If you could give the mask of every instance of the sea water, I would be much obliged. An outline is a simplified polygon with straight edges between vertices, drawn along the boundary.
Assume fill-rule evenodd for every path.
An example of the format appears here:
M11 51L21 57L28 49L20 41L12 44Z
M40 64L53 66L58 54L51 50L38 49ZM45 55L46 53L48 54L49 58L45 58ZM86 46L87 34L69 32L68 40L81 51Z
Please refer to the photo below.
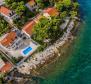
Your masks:
M57 66L59 67L54 67L56 68L54 72L50 73L48 73L48 76L42 81L40 81L40 84L91 84L91 0L78 0L80 5L80 11L82 12L82 16L84 13L84 23L81 27L81 31L79 33L79 35L78 35L74 45L72 45L71 51L69 55L69 59L67 61L67 68L66 66L62 66L66 68L62 71L64 72L60 71L62 67L59 61L59 65L58 64L58 62L56 66Z

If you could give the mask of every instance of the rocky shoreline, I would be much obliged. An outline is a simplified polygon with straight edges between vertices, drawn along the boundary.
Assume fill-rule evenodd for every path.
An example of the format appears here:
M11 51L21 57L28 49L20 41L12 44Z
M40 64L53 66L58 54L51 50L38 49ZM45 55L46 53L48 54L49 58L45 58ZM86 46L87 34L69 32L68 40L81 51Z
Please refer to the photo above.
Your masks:
M61 48L70 41L72 41L74 38L73 34L71 33L73 32L71 32L75 25L75 30L78 26L79 28L80 22L76 17L75 19L70 21L70 23L67 27L67 30L66 31L61 38L60 38L52 45L47 48L42 52L38 53L33 56L33 58L28 59L27 62L25 62L18 66L17 69L20 73L25 74L31 74L36 71L37 71L38 68L42 67L47 64L51 62L52 60L61 55L60 52L60 48ZM78 23L76 25L74 24L74 20L78 20Z

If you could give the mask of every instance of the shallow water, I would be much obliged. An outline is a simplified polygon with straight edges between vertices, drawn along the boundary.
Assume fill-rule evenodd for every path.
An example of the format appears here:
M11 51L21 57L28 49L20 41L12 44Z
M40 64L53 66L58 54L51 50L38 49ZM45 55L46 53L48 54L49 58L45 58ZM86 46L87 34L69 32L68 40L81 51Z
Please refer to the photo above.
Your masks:
M65 70L61 72L62 71L60 71L62 67L59 61L59 64L57 63L55 71L51 72L53 73L48 73L48 76L42 81L40 81L40 84L91 84L91 0L78 0L80 4L80 5L83 10L82 15L84 12L85 17L84 15L84 21L85 21L84 25L81 26L81 30L78 36L77 37L77 38L74 45L72 45L71 52L69 56L70 57L67 61L67 65L66 63L67 66L63 66L65 67Z

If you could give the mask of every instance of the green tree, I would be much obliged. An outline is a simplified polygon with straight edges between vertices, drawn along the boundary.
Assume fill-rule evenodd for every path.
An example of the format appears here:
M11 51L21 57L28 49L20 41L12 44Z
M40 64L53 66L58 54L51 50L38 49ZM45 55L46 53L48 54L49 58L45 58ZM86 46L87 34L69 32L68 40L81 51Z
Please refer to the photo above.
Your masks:
M78 9L79 5L79 3L78 2L74 2L73 5L74 9Z
M18 4L15 10L17 14L22 14L25 10L25 6L23 1L19 2L17 3L16 1L16 4Z
M4 33L8 31L10 27L9 27L8 23L4 20L4 18L0 16L0 36Z
M26 7L25 8L25 4L24 1L20 1L10 0L5 0L6 5L16 12L18 15L21 15L24 11Z
M63 2L64 6L68 7L72 4L71 1L72 0L63 0Z
M4 73L0 73L0 84L4 84L2 82L5 75Z
M51 44L52 43L59 38L62 33L60 30L60 21L61 21L59 17L51 17L53 18L49 21L48 26L49 27L48 30L48 36L51 40Z
M56 8L60 11L61 11L63 7L63 3L61 2L57 2L59 3L55 3Z
M66 17L67 17L67 11L63 11L60 15L60 18L63 19Z
M77 11L70 11L71 18L75 18L73 17L77 16Z
M43 44L43 40L47 38L48 38L47 30L48 26L47 24L45 27L45 23L46 24L49 22L48 19L44 18L42 18L38 24L34 27L33 34L33 39L40 43L41 44Z
M50 39L52 43L57 39L58 39L61 34L60 28L59 27L60 23L60 19L58 18L52 17L52 19L50 20L46 18L42 18L38 24L34 27L33 32L33 39L42 45L46 45L47 44L43 42L45 41L43 40Z
M13 0L4 0L5 4L9 7L11 6L11 4L15 1Z
M43 0L35 0L39 8L36 9L36 11L39 11L39 9L43 9L44 7L44 5Z

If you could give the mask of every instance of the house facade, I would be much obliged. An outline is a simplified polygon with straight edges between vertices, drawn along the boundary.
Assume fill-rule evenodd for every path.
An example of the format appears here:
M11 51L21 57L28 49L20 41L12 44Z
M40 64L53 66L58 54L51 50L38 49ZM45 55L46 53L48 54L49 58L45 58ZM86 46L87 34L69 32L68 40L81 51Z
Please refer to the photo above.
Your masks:
M59 14L58 10L54 7L49 7L43 10L43 17L44 15L47 19L48 18L55 16L58 16Z
M36 0L29 0L29 2L24 5L31 11L34 12L35 10L36 8L37 10L38 6L36 2L34 1Z
M0 0L0 6L4 4L4 0Z
M37 16L32 20L28 22L23 26L22 31L27 35L30 37L31 37L33 33L33 29L34 27L40 20L43 16L41 14L37 14L39 15L35 15Z
M0 15L3 16L5 20L11 24L13 24L13 20L14 20L19 17L15 12L11 10L6 7L2 6L0 6Z
M1 57L0 59L0 73L4 73L9 72L12 68L13 67L12 64L7 61L4 61Z
M16 58L17 59L21 57L26 57L30 55L36 50L39 45L30 38L29 37L29 36L24 33L20 30L16 28L13 29L9 32L2 36L2 38L0 40L0 50L2 50L2 52L3 52L9 56L11 58ZM28 47L29 48L31 48L27 50L29 51L26 51Z
M28 22L23 26L22 31L30 37L31 37L33 33L33 29L35 25L39 22L42 17L44 17L50 19L51 19L52 16L56 16L60 14L59 13L56 8L52 7L47 7L49 8L44 9L42 13L36 15L33 20Z
M33 21L30 21L24 25L22 31L27 35L30 37L31 37L34 25L36 24L35 21L31 20Z

